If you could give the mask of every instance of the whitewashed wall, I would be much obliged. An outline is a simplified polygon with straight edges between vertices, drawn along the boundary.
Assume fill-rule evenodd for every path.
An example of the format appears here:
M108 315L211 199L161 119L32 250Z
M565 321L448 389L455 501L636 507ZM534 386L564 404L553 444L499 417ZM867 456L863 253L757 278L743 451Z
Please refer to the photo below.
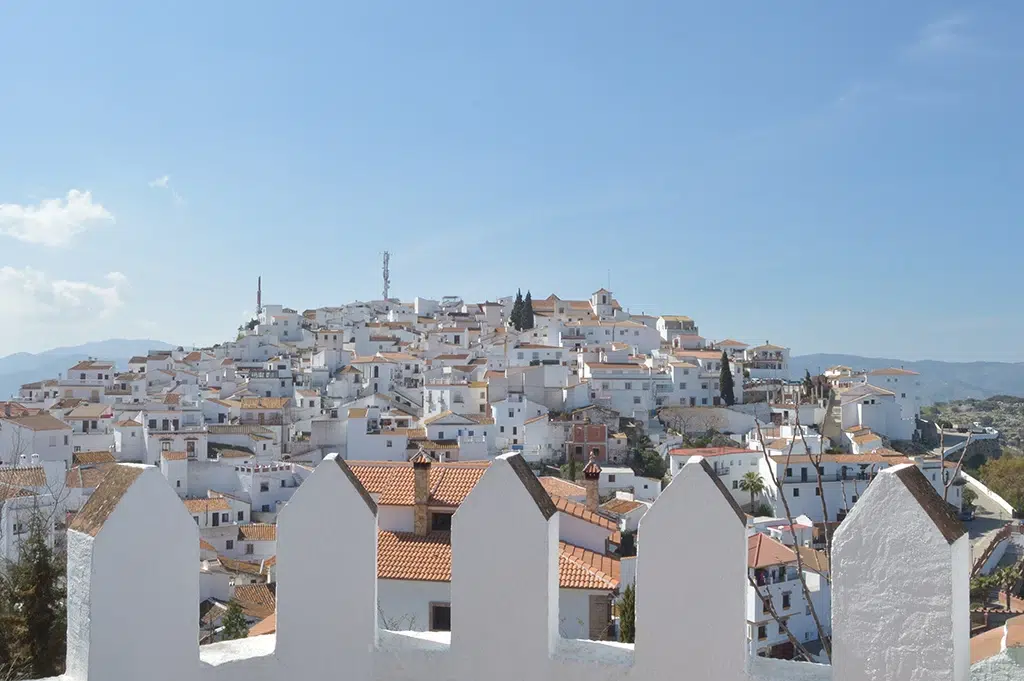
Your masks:
M277 634L198 648L198 540L196 526L157 469L122 465L109 474L69 529L69 604L68 679L115 681L266 681L340 678L370 681L468 680L609 681L613 679L740 681L744 679L915 681L929 679L968 680L966 611L969 563L966 534L937 511L934 494L915 468L897 467L880 474L836 535L834 561L835 667L748 659L744 631L746 530L742 515L702 459L686 465L645 516L637 565L637 645L563 639L559 635L558 514L519 456L498 457L454 516L451 595L453 626L452 634L392 632L377 629L376 506L336 455L322 462L281 513L279 526ZM1004 661L977 667L976 679L1022 679L1019 668ZM343 532L309 531L343 517ZM500 536L516 550L491 551L493 537Z

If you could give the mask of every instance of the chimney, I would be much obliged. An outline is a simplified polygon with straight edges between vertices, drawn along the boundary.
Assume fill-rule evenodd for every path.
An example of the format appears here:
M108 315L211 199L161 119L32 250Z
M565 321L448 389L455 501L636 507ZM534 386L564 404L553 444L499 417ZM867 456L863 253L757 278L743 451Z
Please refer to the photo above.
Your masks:
M421 449L411 460L414 476L414 534L421 537L425 536L430 532L428 505L430 490L429 476L432 459Z
M585 505L587 510L597 513L599 505L599 481L601 470L600 466L596 463L597 450L593 449L588 463L583 470L584 481L583 485L586 491L586 496Z
M40 464L40 455L37 453L33 453L31 456L31 465L34 467L38 467Z
M27 465L27 456L23 453L19 455L19 466L24 467Z

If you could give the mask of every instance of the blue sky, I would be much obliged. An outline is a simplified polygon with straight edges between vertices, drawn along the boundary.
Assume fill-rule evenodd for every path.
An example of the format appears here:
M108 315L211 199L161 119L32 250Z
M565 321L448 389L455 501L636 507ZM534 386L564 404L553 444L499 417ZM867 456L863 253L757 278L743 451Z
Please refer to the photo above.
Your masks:
M263 274L265 300L304 308L380 296L379 253L391 250L393 291L398 297L458 295L479 300L530 288L536 296L583 297L608 281L621 303L635 312L689 314L707 337L777 342L804 352L844 352L905 358L1024 360L1024 318L1019 300L1024 133L1021 126L1024 4L1005 2L709 3L518 2L212 3L7 3L0 6L0 316L0 354L122 335L204 344L228 338L253 303L256 276Z

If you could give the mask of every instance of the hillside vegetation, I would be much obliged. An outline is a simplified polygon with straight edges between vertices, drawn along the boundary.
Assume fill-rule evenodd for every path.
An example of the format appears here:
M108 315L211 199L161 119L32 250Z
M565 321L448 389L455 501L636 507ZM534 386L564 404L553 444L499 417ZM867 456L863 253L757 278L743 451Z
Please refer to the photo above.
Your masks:
M951 426L969 426L976 423L982 426L996 428L1000 433L1000 444L1004 454L1024 454L1024 398L1008 395L998 395L982 399L968 399L937 403L930 407L922 407L922 418L946 423Z

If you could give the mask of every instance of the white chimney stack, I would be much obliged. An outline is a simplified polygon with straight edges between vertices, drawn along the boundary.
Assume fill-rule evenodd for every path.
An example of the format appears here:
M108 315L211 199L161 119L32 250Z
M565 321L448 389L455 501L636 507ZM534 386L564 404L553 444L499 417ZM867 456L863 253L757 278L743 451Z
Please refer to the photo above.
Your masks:
M19 455L19 466L23 466L22 467L26 466L27 462L27 456L23 453Z
M40 455L37 453L33 453L31 456L31 463L33 467L38 467L40 464Z

